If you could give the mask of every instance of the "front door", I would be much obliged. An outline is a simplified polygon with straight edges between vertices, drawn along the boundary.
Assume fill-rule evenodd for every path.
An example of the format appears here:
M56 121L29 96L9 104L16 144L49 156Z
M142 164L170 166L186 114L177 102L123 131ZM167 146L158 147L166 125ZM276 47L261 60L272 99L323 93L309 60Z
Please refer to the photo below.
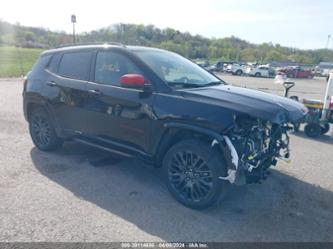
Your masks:
M134 62L124 54L110 50L100 51L96 54L94 77L87 85L89 94L89 113L88 122L90 129L90 134L98 139L122 146L123 145L140 152L147 152L150 136L151 121L153 117L151 110L151 106L153 97L153 93L148 93L141 90L125 88L120 86L120 77L126 74L143 74L141 70L136 66Z

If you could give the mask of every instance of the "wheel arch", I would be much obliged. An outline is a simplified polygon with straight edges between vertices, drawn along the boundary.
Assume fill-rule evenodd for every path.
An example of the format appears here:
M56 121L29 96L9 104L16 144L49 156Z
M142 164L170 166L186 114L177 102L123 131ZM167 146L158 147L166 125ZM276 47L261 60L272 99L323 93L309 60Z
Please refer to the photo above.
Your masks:
M195 125L179 123L171 122L173 123L167 123L163 125L166 129L161 138L155 151L155 163L156 167L161 167L164 156L166 153L173 145L182 140L189 139L198 139L210 143L215 139L222 141L223 137L218 133L209 129Z
M47 114L50 117L51 121L55 127L56 133L59 137L65 137L60 127L59 123L56 119L52 111L47 105L44 101L35 99L34 99L26 103L25 110L25 116L27 121L30 122L30 118L33 111L38 108L42 108Z
M42 108L43 109L47 112L48 112L46 108L40 103L36 102L31 102L27 104L26 109L26 118L28 122L30 122L30 118L33 111L38 108Z

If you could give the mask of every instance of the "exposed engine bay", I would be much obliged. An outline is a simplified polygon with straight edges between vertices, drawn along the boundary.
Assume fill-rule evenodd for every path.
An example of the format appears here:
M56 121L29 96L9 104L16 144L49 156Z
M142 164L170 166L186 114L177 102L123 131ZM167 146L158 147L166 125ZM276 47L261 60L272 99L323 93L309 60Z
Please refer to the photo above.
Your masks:
M219 178L236 184L253 183L259 182L267 177L269 167L276 165L278 159L288 161L290 156L289 151L289 137L287 132L293 128L287 124L273 124L269 122L243 115L236 117L234 126L224 137L224 142L222 142L222 148L228 163L228 176Z

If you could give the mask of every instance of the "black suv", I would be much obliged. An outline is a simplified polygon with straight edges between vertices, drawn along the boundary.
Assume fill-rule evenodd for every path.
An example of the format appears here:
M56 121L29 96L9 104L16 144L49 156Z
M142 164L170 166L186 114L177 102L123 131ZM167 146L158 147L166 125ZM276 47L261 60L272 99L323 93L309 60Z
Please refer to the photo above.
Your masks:
M214 204L227 184L240 184L257 182L266 177L268 168L276 164L278 158L289 159L289 138L287 132L290 128L289 123L296 122L304 116L306 108L295 101L285 98L239 87L230 86L217 77L188 60L174 53L160 49L114 44L102 44L100 45L77 45L48 50L42 54L25 80L24 89L24 115L29 124L30 133L35 146L44 151L56 150L64 141L72 140L90 145L126 157L138 157L158 167L163 167L167 185L172 195L181 203L192 208L202 209Z

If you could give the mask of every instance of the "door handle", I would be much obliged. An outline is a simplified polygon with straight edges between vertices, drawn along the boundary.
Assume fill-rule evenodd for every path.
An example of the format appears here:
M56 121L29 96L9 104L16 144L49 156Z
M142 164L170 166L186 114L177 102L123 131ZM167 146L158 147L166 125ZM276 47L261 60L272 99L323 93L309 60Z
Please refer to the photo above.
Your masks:
M47 85L52 87L57 86L57 83L53 81L49 81L48 80Z
M101 95L101 92L99 90L91 89L87 91L89 92L87 93L94 95Z

